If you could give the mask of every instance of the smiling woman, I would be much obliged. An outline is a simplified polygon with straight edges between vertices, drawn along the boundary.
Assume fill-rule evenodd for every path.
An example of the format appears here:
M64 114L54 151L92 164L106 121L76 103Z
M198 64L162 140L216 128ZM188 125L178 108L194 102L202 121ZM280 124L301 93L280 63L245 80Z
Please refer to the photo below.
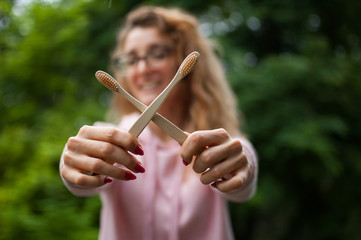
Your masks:
M195 17L178 9L151 8L152 11L146 8L141 8L134 11L129 14L122 30L118 33L117 46L113 54L113 59L117 59L126 53L125 47L130 48L132 44L136 46L130 38L140 32L142 41L151 41L151 37L161 38L166 43L160 42L156 45L162 44L172 48L172 53L174 56L175 66L170 72L170 77L165 81L170 81L177 68L188 54L193 51L198 51L202 59L197 65L195 70L181 82L177 88L182 88L185 93L176 100L184 103L186 110L193 118L188 123L192 129L209 129L222 127L229 131L233 134L238 132L239 120L234 96L227 83L222 66L213 51L211 42L199 34L199 23ZM115 95L113 102L114 112L121 116L136 111L125 99ZM128 92L129 91L128 80L118 68L113 69L118 80ZM163 104L167 105L172 100L168 100ZM126 42L132 43L126 47ZM182 119L183 122L190 119ZM163 89L167 84L163 84ZM176 124L184 124L179 122ZM150 33L143 33L146 31Z
M201 57L192 72L177 84L159 109L159 113L187 132L186 139L181 146L156 125L151 122L138 138L127 131L138 118L139 112L119 94L115 94L112 109L120 118L120 122L115 125L107 123L98 123L93 126L83 126L75 137L69 138L62 156L60 164L61 175L65 184L73 194L83 196L100 194L102 203L100 239L234 239L226 204L227 200L238 202L246 201L252 197L256 188L258 166L256 154L251 144L238 129L239 125L235 100L225 78L220 62L214 54L210 43L198 33L199 22L191 15L179 9L171 9L156 7L142 7L129 13L117 39L117 46L113 54L113 68L117 81L131 94L146 105L150 104L169 84L184 58L193 51L198 51ZM87 172L96 173L90 176Z

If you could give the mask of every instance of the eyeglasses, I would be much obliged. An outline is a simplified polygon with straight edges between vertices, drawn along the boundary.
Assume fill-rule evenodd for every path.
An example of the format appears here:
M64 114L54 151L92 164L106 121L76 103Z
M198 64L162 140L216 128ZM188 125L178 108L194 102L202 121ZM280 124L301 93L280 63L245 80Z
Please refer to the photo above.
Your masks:
M172 51L172 48L168 46L158 46L160 45L153 47L149 50L148 51L145 56L141 57L140 57L135 54L131 53L127 55L116 58L113 62L114 66L119 70L124 73L129 73L134 72L139 62L142 60L146 61L146 63L152 67L158 67L163 66L163 65L166 61L170 55Z

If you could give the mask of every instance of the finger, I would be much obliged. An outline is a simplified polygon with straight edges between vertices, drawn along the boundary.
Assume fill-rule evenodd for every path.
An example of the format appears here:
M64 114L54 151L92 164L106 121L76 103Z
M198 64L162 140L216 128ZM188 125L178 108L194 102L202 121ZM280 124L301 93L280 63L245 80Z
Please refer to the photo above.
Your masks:
M117 163L122 165L135 172L144 172L144 167L142 171L142 167L137 159L122 148L111 143L100 141L86 139L75 137L69 139L68 144L68 151L63 155L67 156L73 154L80 155L84 155L95 158L98 158L110 164ZM76 161L76 158L73 158L72 161Z
M196 155L200 154L206 147L216 145L226 141L230 138L229 134L223 129L218 129L214 130L211 130L197 131L189 135L188 137L183 144L181 150L181 155L184 160L189 163L191 162L193 156Z
M233 173L247 165L247 159L245 155L243 154L239 154L241 155L234 156L224 161L223 161L212 167L207 171L201 175L200 179L203 184L209 184L222 178L228 178L229 173Z
M136 178L131 172L103 161L100 159L91 157L84 155L71 155L64 152L64 164L68 167L80 170L78 171L85 174L89 172L101 175L109 176L116 179L123 180L132 180ZM73 159L76 158L76 161Z
M233 156L241 156L242 152L242 144L237 140L231 140L233 141L228 141L216 146L211 147L207 148L201 153L197 156L193 166L193 170L197 173L201 173L205 171L209 168L220 162Z
M105 178L106 180L106 177L102 175L91 176L84 174L80 171L77 169L69 167L65 164L61 170L61 174L66 181L72 184L85 187L99 187L105 184L106 183Z
M130 151L136 154L143 155L143 152L138 141L134 136L129 133L116 128L108 127L101 127L87 126L87 125L82 127L79 131L77 136L81 138L91 139L100 141L109 142L113 144L121 147L128 151Z
M248 164L246 167L242 168L242 170L238 172L238 173L228 180L219 181L219 180L215 182L211 185L214 187L218 189L219 191L224 192L230 192L239 189L249 182L247 181L250 179L251 175L251 169Z

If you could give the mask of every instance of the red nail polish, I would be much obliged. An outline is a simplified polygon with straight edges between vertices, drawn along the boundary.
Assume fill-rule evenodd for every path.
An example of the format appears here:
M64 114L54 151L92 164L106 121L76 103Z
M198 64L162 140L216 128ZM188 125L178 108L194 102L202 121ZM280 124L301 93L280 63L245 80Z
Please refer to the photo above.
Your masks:
M187 165L191 164L183 159L182 160L182 161L185 166L189 166Z
M125 174L125 178L128 180L132 180L136 179L136 176L130 172L128 170Z
M105 185L107 183L109 183L113 181L113 180L108 177L105 177L104 180Z
M134 153L137 155L144 155L144 152L140 145L139 145L135 148Z
M135 167L135 171L139 173L144 173L145 171L145 170L141 164L142 163L137 163L137 165Z

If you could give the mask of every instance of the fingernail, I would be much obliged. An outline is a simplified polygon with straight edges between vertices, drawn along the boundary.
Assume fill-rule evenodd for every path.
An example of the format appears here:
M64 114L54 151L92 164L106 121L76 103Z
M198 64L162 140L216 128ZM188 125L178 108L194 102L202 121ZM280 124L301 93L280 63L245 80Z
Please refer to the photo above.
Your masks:
M135 171L139 173L144 173L145 171L145 170L141 164L141 163L138 162L136 166L135 167Z
M134 154L139 155L144 155L144 152L140 145L139 145L135 148L134 153Z
M130 172L128 170L125 174L125 178L128 180L132 180L136 179L136 176Z
M187 165L191 164L183 159L182 160L182 161L185 166L189 166Z
M104 180L105 185L107 183L109 183L113 181L113 180L108 177L105 177Z

